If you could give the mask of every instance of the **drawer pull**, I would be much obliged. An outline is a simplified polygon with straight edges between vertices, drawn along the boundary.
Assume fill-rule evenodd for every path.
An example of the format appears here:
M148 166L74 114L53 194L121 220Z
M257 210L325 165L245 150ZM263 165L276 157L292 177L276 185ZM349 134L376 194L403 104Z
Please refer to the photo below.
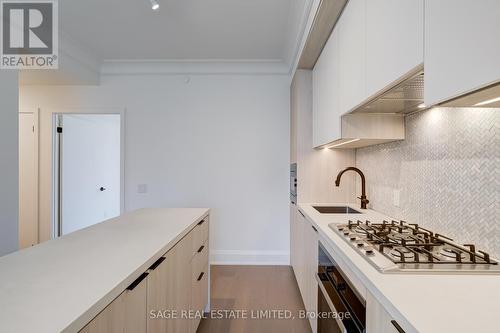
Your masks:
M317 234L318 231L316 227L314 226L312 226L312 228Z
M203 278L204 274L204 272L201 272L201 273L198 278L197 281L199 281Z
M197 252L200 253L203 251L204 247L204 245L202 245L198 250Z
M202 225L205 221L204 219L202 220L197 224L198 226Z
M303 214L302 211L298 210L298 211L300 214L300 216L301 214L303 218L304 217L305 218L304 212Z
M391 322L396 329L399 333L405 333L405 332L401 327L395 320L391 320Z
M149 267L149 270L155 270L165 259L165 257L160 257L158 260Z
M135 289L148 275L148 273L142 273L139 278L136 279L131 285L127 287L127 290L131 291Z

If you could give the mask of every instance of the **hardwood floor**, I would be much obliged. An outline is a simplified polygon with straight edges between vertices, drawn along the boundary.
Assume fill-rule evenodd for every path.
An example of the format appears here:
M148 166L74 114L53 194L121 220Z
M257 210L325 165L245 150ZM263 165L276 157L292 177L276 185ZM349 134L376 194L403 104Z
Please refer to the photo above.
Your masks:
M281 332L294 333L310 333L311 330L307 319L299 319L299 311L305 311L298 287L291 267L287 266L211 266L211 315L201 321L197 333L277 333ZM285 317L290 315L296 317L293 319L279 319L280 315ZM271 310L283 310L280 312Z

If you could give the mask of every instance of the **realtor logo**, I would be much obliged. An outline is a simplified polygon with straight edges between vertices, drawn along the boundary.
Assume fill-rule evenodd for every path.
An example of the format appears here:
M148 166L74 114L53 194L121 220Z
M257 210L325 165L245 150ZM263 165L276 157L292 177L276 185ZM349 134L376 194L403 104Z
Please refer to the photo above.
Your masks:
M5 69L58 69L58 21L57 0L34 0L28 1L2 0L0 17L2 21L1 24L1 57L0 68Z

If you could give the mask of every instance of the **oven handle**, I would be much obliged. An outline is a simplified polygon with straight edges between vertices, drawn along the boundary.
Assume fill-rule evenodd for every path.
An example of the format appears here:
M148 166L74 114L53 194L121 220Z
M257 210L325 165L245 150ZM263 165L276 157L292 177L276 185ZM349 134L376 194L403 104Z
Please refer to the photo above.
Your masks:
M334 312L338 313L338 312L335 308L331 299L327 292L319 275L320 274L316 274L316 279L320 290L328 304L329 308ZM343 323L339 318L335 318L336 321L338 325L342 332L343 333L348 333Z

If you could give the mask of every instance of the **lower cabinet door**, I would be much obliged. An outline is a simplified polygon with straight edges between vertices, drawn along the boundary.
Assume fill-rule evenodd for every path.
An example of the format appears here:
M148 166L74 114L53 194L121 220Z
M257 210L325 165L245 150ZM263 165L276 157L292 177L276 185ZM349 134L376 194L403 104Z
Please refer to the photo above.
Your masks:
M306 261L306 274L307 302L305 302L306 310L311 313L316 313L318 308L318 286L316 278L316 275L318 271L318 233L316 228L308 220L305 232ZM311 316L309 319L311 327L313 333L316 333L317 329L317 321L316 316Z
M306 267L306 248L305 244L306 240L305 235L307 225L306 220L301 211L297 209L296 218L296 231L295 229L296 237L295 243L296 249L296 268L295 273L300 292L304 302L304 305L307 301L307 288L305 287Z
M84 333L145 333L147 329L147 299L147 280L142 276L141 280L136 283L134 288L130 288L125 291L111 303L89 323L79 332Z
M125 333L146 333L147 331L147 274L140 277L143 278L135 287L133 285L122 294L125 298Z
M190 308L192 288L191 281L191 266L190 262L192 255L192 236L191 233L186 236L167 253L163 262L157 267L151 271L148 277L148 290L147 294L148 312L148 333L188 333L190 326L187 315Z
M100 313L79 332L81 333L123 333L125 329L125 315L126 311L124 294L122 294L111 303Z

